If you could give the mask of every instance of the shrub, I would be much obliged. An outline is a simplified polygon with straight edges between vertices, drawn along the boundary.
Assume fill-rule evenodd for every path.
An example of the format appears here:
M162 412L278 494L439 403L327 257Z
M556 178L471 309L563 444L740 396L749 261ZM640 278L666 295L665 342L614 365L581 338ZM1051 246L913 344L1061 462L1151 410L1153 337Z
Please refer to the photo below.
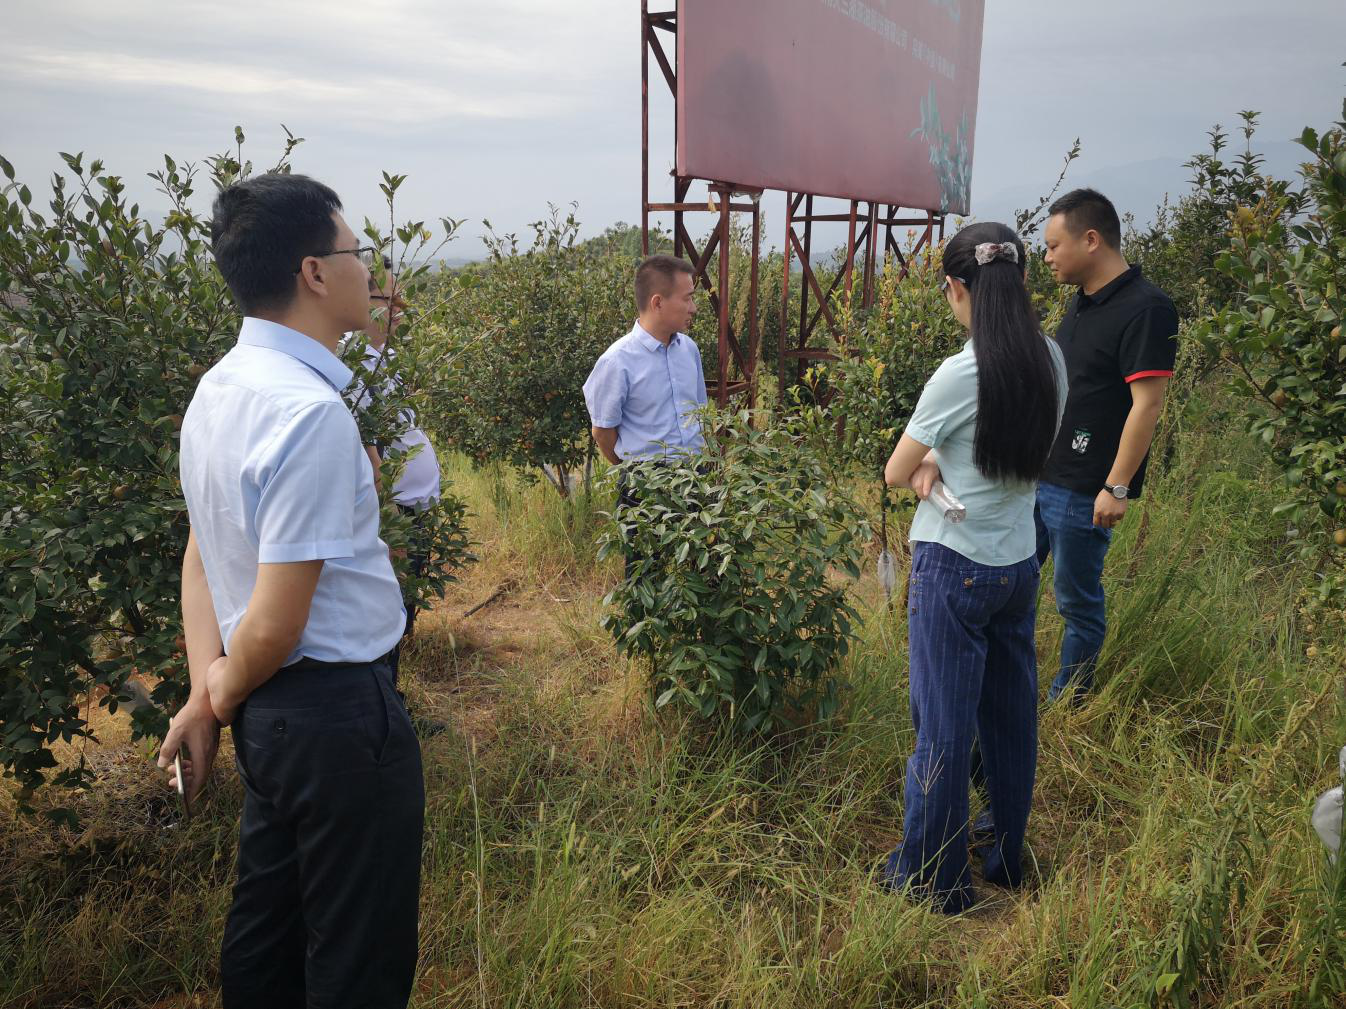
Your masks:
M1229 305L1197 329L1197 335L1212 353L1221 353L1232 366L1235 386L1250 399L1249 428L1270 446L1285 476L1287 495L1275 511L1290 519L1305 554L1317 559L1323 570L1319 594L1322 599L1340 598L1346 586L1346 348L1342 333L1346 279L1346 102L1342 120L1321 135L1307 127L1299 140L1311 159L1302 166L1303 192L1292 193L1273 187L1253 206L1241 206L1230 213L1230 240L1215 267L1235 293ZM1307 211L1300 219L1290 216L1298 209Z
M441 443L457 448L478 463L504 462L532 476L541 470L563 496L569 493L569 476L593 456L582 386L599 355L630 327L634 314L632 287L636 258L622 252L618 245L583 248L575 245L579 226L572 212L563 219L554 207L548 219L533 223L534 240L521 254L516 236L488 234L489 262L481 268L463 272L453 282L456 289L440 321L437 343L443 360L442 389L429 418Z
M637 461L621 468L638 503L619 514L620 527L606 534L599 556L629 550L635 555L630 576L608 595L604 624L623 652L647 658L655 707L679 704L706 718L718 718L744 730L770 731L810 708L823 718L835 711L839 692L834 670L851 645L857 615L834 576L840 571L857 578L861 547L870 530L853 503L831 485L818 458L801 450L798 436L785 425L756 429L747 414L709 416L706 456L670 464Z
M0 158L0 310L5 352L0 358L0 699L0 766L17 781L22 808L41 785L86 786L91 776L83 763L59 769L52 745L89 735L87 706L95 695L112 711L129 698L125 683L134 672L157 680L151 696L162 710L174 710L189 691L180 623L180 566L189 526L178 480L178 429L197 380L236 340L239 319L208 250L209 222L192 209L197 169L168 157L152 177L171 209L157 225L126 199L123 180L79 155L63 155L71 175L55 175L49 211L39 210L7 160ZM456 562L463 548L462 507L448 501L428 529L436 555ZM224 186L252 171L242 157L243 132L236 131L237 151L209 160L209 181ZM161 710L141 708L133 721L136 736L159 733L167 726ZM291 136L275 171L288 171L288 156L300 140ZM418 584L421 592L434 591L444 577L435 573ZM385 527L390 544L403 538L394 515Z
M367 343L362 334L348 341L342 355L357 377L354 385L385 391L362 398L356 416L365 444L389 444L408 429L411 410L419 420L430 411L443 369L439 351L428 334L454 292L443 285L433 264L445 245L455 237L462 221L442 217L440 238L420 220L395 224L395 196L407 177L385 173L380 184L389 215L387 232L366 219L364 233L392 262L398 291L406 306L395 328L385 313L385 351L369 374L362 363ZM457 571L475 560L467 537L465 503L450 492L442 492L437 501L412 519L396 507L390 492L383 495L379 533L388 545L407 603L425 609L443 595L448 585L457 580ZM381 469L382 487L387 491L395 486L408 460L384 451ZM417 572L407 561L415 553L429 558ZM381 255L373 268L377 281L384 283L384 269Z
M938 250L932 250L910 259L910 271L904 278L897 263L889 260L879 280L874 306L865 313L853 313L845 301L837 304L837 318L841 334L830 346L838 359L818 365L814 377L835 392L835 414L842 426L840 450L834 458L857 475L881 481L883 468L908 420L929 377L946 357L958 351L968 334L955 319L939 289Z
M1129 221L1122 248L1128 261L1141 265L1147 277L1172 297L1182 320L1194 319L1211 309L1220 309L1237 297L1239 290L1236 280L1217 266L1217 259L1229 244L1231 215L1240 207L1250 207L1270 195L1272 201L1287 194L1286 184L1267 179L1261 171L1264 159L1251 150L1259 113L1241 111L1243 151L1228 161L1224 156L1229 137L1218 124L1209 131L1209 151L1195 156L1185 165L1193 171L1190 191L1171 203L1166 199L1157 209L1154 222L1144 230L1135 229ZM1294 208L1282 203L1282 210Z
M54 175L50 213L39 212L7 161L0 164L9 182L0 193L0 316L6 331L0 407L0 617L0 760L25 801L57 765L50 745L88 733L78 698L107 687L103 702L115 711L128 675L136 671L161 678L153 699L172 708L186 695L185 660L181 652L178 584L188 525L178 482L177 433L196 378L234 342L238 317L206 249L207 225L189 209L194 174L168 158L156 179L174 208L158 227L126 201L122 180L79 155L63 155L72 176ZM87 777L82 765L52 775L58 785L83 784ZM160 728L162 721L143 709L135 725L140 734ZM229 166L217 162L213 173L218 181Z

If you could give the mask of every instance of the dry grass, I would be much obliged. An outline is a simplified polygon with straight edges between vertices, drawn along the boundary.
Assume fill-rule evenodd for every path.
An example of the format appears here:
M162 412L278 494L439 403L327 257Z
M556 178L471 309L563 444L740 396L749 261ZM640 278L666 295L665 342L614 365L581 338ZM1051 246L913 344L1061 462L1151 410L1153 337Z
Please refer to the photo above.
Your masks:
M1266 1007L1342 1004L1329 967L1343 958L1345 901L1306 822L1310 796L1328 785L1345 726L1338 700L1344 636L1339 621L1318 626L1319 657L1310 662L1292 601L1308 576L1288 560L1265 515L1274 497L1257 469L1255 446L1215 433L1182 447L1173 472L1152 487L1143 520L1120 534L1110 564L1112 637L1101 668L1102 689L1082 709L1043 708L1038 795L1030 832L1032 883L1022 894L987 893L987 905L960 919L945 919L875 889L872 871L900 833L899 779L913 740L906 701L904 628L868 574L855 589L867 621L845 671L853 689L838 720L752 747L648 712L639 672L616 657L597 620L616 569L594 561L593 541L607 497L566 507L550 489L453 468L451 483L470 500L480 561L421 622L404 661L412 709L451 726L425 743L428 801L420 972L414 1006L837 1006L1088 1007L1164 1005ZM114 715L88 754L100 784L78 803L85 822L79 835L9 818L0 834L0 1003L17 1006L214 1006L215 955L228 898L239 795L226 748L206 812L186 828ZM1046 592L1038 635L1044 671L1052 666L1061 629Z

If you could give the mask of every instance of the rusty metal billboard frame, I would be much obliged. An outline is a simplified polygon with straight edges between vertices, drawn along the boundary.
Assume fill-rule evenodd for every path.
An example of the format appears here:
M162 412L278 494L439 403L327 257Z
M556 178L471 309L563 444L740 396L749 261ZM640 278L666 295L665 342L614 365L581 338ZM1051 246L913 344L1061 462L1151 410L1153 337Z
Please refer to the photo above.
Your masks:
M745 392L750 406L754 399L756 369L760 361L758 306L761 230L760 189L736 185L731 181L683 177L673 173L673 202L650 202L649 150L650 116L650 60L652 56L674 99L674 145L679 115L676 56L678 10L650 11L650 0L641 0L641 217L642 255L648 255L650 214L673 213L674 254L692 261L696 283L707 291L709 303L718 320L718 375L707 381L708 394L724 407L732 395ZM830 303L839 286L852 297L857 263L861 270L861 308L869 308L874 300L878 267L891 253L905 277L910 259L944 237L944 215L926 210L902 212L897 206L852 199L846 212L815 212L815 201L837 199L811 193L787 191L781 317L778 339L778 383L782 394L790 380L798 382L809 362L834 358L827 347L812 343L820 320L834 336L840 336ZM730 318L729 280L732 213L751 214L749 302L746 315L749 332L746 355ZM848 223L844 265L824 292L812 261L812 227L823 222ZM685 215L699 212L716 214L715 227L699 251L686 226ZM797 256L801 278L797 327L788 322L792 262ZM894 228L920 228L915 244L905 252L895 237ZM705 204L687 200L695 181L705 181L711 197ZM708 272L709 261L718 248L721 252L714 284ZM660 32L674 40L672 60L663 47ZM738 365L738 380L731 380L731 364ZM885 232L880 252L879 231ZM810 313L810 294L815 304Z
M746 392L750 405L753 401L756 366L760 357L758 313L761 226L760 199L762 191L717 180L704 180L712 197L705 204L687 200L694 179L674 175L673 202L651 202L649 178L649 59L652 54L673 97L675 138L677 113L676 44L672 61L666 53L658 34L664 32L676 41L677 11L650 12L648 0L641 0L642 209L641 214L642 255L649 255L649 220L651 213L673 213L674 254L693 263L695 282L707 292L709 304L718 321L718 375L707 383L707 392L723 407L732 395ZM731 215L735 213L751 214L751 235L747 354L730 319L729 279L731 234ZM699 251L685 223L687 213L715 213L715 227ZM710 260L718 249L720 254L714 283L708 272ZM738 365L738 381L731 380L731 363Z
M843 288L846 298L853 298L857 260L861 268L859 308L871 308L875 298L878 269L891 254L905 278L910 260L944 238L944 216L929 211L911 212L922 216L902 216L899 206L855 200L839 201L849 206L844 212L823 213L815 211L815 200L830 199L813 194L786 192L781 321L778 355L778 382L782 394L790 381L799 382L809 361L830 360L835 356L825 347L810 343L822 321L834 337L840 335L830 304L838 288ZM819 222L848 224L844 263L825 292L816 274L812 257L812 225ZM788 325L792 260L798 256L801 279L797 327ZM919 229L915 243L905 251L895 236L894 228ZM878 247L881 229L884 233L882 250ZM816 304L810 312L810 294ZM793 332L793 347L787 338Z

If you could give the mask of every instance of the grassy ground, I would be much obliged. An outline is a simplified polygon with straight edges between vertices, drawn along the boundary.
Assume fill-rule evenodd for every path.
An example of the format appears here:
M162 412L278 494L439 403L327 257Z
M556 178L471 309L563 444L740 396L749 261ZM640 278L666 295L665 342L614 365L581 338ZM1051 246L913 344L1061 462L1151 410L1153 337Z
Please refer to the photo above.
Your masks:
M414 1006L1058 1007L1342 1005L1346 885L1331 876L1307 817L1313 795L1330 784L1346 727L1341 708L1342 620L1309 626L1291 602L1310 576L1290 559L1260 454L1218 409L1206 409L1118 535L1107 565L1111 635L1099 670L1103 688L1080 710L1043 706L1038 794L1029 832L1033 885L1020 895L988 890L983 908L950 920L875 889L872 870L900 836L899 780L913 740L906 698L905 627L868 574L856 588L866 617L861 644L848 659L849 698L839 719L751 749L648 713L638 672L616 657L596 618L617 568L596 563L593 541L607 497L567 508L549 488L451 466L448 479L469 500L480 561L422 621L405 663L413 709L451 726L425 743L428 800L420 969ZM0 1004L19 1006L209 1006L234 854L239 789L226 748L206 812L182 829L116 717L90 752L103 782L82 805L86 827L75 836L7 816L0 830ZM1046 588L1038 627L1044 691L1062 631Z

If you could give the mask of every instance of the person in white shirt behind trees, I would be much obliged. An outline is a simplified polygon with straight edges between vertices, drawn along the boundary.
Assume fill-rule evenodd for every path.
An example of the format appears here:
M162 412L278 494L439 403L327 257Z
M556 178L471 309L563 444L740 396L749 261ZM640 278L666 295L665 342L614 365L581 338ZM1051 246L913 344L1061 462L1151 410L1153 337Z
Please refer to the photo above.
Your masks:
M365 445L378 484L381 461L390 455L407 455L405 467L392 491L392 499L400 511L412 517L413 531L408 563L412 576L420 576L429 560L428 552L419 533L418 517L438 500L441 492L441 472L434 448L425 432L418 427L415 412L407 408L400 412L400 422L406 429L390 443ZM390 258L384 256L384 278L382 284L372 273L369 281L371 309L369 319L363 330L367 343L362 362L364 374L357 373L349 394L355 413L369 408L379 398L401 396L401 383L397 376L395 343L405 304ZM403 641L412 637L417 613L416 600L404 590L404 601L407 617ZM401 641L388 656L395 684L398 676Z

